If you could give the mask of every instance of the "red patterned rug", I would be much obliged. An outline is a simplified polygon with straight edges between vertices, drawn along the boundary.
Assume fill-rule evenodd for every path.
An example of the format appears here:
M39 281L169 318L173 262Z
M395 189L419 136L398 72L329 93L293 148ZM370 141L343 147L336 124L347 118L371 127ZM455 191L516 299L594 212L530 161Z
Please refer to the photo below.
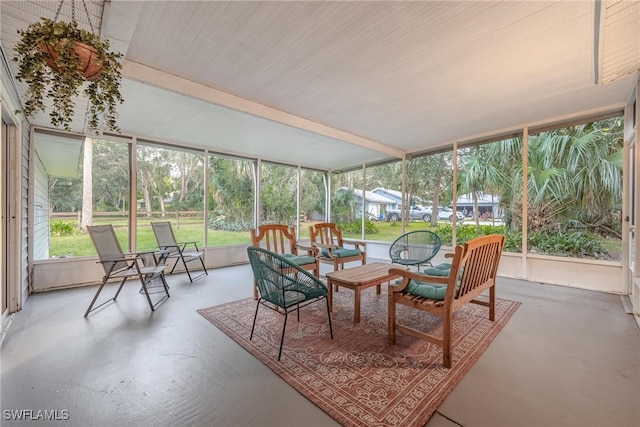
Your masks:
M398 333L395 346L387 344L387 294L383 284L383 293L377 296L373 287L363 292L360 325L353 324L353 292L344 288L334 294L334 307L332 317L334 340L330 339L324 301L301 308L299 324L294 311L289 317L284 341L281 362L277 358L284 316L261 306L253 339L249 339L256 303L252 298L198 310L200 314L243 347L321 409L345 426L423 426L437 408L489 345L518 307L520 303L497 299L495 322L488 321L488 308L469 303L455 314L453 333L453 366L449 370L442 366L442 349L436 345ZM397 310L398 319L410 315L412 324L423 330L442 328L438 319L425 313L399 306Z

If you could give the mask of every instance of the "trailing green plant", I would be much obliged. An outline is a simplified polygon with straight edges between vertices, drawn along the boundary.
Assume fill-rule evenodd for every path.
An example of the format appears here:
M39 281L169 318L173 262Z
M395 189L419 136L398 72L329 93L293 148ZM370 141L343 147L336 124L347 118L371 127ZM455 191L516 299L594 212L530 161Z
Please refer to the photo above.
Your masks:
M83 93L90 101L88 125L92 129L96 129L103 118L108 128L119 132L116 122L117 113L116 106L123 101L119 88L121 82L122 54L109 51L110 45L108 40L103 40L94 33L79 29L76 20L69 23L42 18L39 22L32 23L27 30L17 30L21 38L15 47L16 56L12 59L20 64L16 79L28 85L23 111L26 116L32 116L41 111L45 111L44 97L50 98L52 102L52 109L50 113L51 123L69 130L74 111L74 97L79 95L80 88L84 86ZM87 77L83 75L83 69L81 58L74 50L78 41L95 49L96 62L102 66L102 70L87 82ZM54 64L56 69L51 68L50 64ZM52 54L58 55L55 59Z
M70 236L75 234L76 230L74 222L64 221L52 221L50 224L50 231L51 235L58 237L63 236Z

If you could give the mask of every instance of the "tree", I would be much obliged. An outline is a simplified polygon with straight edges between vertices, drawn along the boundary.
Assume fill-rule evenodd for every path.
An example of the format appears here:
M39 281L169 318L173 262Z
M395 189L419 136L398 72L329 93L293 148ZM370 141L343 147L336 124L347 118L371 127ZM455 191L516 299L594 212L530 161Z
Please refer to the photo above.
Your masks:
M224 218L226 222L240 224L253 222L253 215L254 201L252 196L254 192L254 167L255 163L250 161L229 159L220 157L210 157L210 192L212 198L210 207L215 214Z
M92 180L93 188L93 196L96 209L103 211L119 211L123 212L128 210L129 180L129 149L128 144L124 143L97 139L93 141L93 160L92 164L93 172Z
M622 137L623 123L621 117L548 131L529 136L527 164L527 197L529 230L536 231L554 228L569 221L579 221L594 230L616 234L617 232L606 225L613 206L620 203L622 195L622 164L623 142ZM501 198L501 205L505 210L507 225L517 228L521 225L520 213L522 209L522 138L507 139L469 150L464 156L463 164L459 172L461 188L496 192Z
M407 163L407 170L406 191L409 196L410 205L412 201L410 196L417 196L424 200L431 200L432 212L431 225L437 226L437 214L439 206L447 204L451 200L444 199L445 203L441 203L441 196L450 188L452 181L452 152L442 152L444 153L433 154L413 159Z
M485 193L495 194L507 180L500 167L494 163L496 161L488 154L489 148L485 145L471 147L467 150L462 150L460 154L461 166L458 170L458 178L457 182L459 194L464 194L471 193L474 207L476 226L479 227L478 193Z

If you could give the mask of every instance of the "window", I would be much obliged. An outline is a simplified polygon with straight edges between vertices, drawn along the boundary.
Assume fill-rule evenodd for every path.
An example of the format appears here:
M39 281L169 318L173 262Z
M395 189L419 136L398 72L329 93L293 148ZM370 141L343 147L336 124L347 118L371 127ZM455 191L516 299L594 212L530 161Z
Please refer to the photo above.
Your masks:
M208 218L207 246L220 246L251 243L250 231L254 226L255 172L256 162L251 160L237 159L214 155L210 155L209 159L208 212Z
M63 257L96 255L95 249L86 231L86 225L112 224L123 250L128 251L129 205L129 147L127 143L89 138L85 140L36 133L35 142L37 155L35 172L34 207L34 259L46 259L50 257Z
M529 137L528 152L528 210L527 214L528 236L528 253L621 261L621 219L623 147L623 117L614 118L559 128L534 134Z
M323 222L325 218L326 195L325 176L324 172L302 169L300 176L300 230L298 236L299 239L309 239L309 227L317 222Z
M200 152L174 148L140 141L137 146L137 236L136 246L138 250L148 250L157 248L157 244L151 225L151 221L168 221L172 223L172 228L178 242L193 241L200 247L204 246L204 155Z

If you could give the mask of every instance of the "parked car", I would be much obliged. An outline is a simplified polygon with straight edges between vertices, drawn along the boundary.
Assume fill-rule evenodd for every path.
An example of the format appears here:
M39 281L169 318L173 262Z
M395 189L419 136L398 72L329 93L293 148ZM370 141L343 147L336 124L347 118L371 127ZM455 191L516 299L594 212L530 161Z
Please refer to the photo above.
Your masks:
M416 220L431 221L431 210L423 207L419 205L411 205L409 211L409 216L410 220ZM402 218L403 210L401 205L399 205L398 209L388 209L384 217L385 221L398 221Z
M454 212L452 208L448 207L443 207L445 208L440 208L438 212L438 219L441 220L446 220L453 221L454 217ZM458 221L463 222L465 218L463 214L460 212L455 212L455 215Z
M411 205L409 212L409 216L410 220L421 220L426 222L430 222L432 218L432 207L423 207L419 205ZM459 222L464 222L464 215L460 212L454 213L451 207L444 207L439 209L438 214L438 220L446 220L453 221L455 214L455 216ZM401 219L402 209L392 209L388 210L384 220L388 221L397 221Z

